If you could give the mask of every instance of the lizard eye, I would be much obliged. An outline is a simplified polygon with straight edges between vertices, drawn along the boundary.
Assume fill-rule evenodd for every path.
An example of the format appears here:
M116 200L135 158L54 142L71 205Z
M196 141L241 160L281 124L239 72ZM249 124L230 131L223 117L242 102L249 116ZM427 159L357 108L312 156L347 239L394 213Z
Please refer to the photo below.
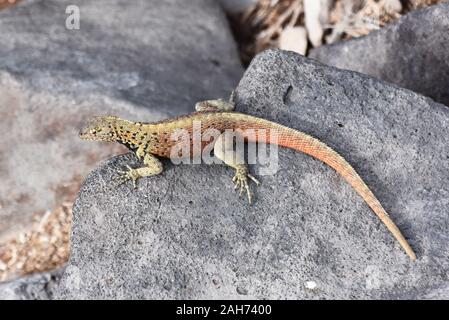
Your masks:
M97 131L95 129L91 129L90 132L92 134L96 134Z

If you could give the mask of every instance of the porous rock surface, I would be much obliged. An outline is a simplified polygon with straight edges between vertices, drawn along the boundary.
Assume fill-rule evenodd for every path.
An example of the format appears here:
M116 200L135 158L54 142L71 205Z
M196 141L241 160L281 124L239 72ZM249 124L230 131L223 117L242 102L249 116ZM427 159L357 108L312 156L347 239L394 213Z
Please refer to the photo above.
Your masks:
M366 36L314 49L310 52L310 57L318 60L323 63L341 68L365 73L433 98L435 100L449 106L449 3L444 3L415 11L403 17L396 22Z
M449 149L447 143L449 132L449 109L420 95L361 74L322 65L294 53L277 50L269 50L255 57L236 90L237 110L273 120L314 135L342 154L357 170L379 199L415 250L419 259L413 263L366 204L335 171L309 156L285 149L279 149L277 174L260 176L262 184L255 192L255 204L249 205L236 195L231 184L232 170L222 165L174 165L169 161L164 162L166 170L159 176L141 179L135 191L129 183L115 188L110 179L127 164L137 166L138 162L132 154L114 157L102 163L84 182L74 206L73 215L72 254L55 296L59 299L76 298L102 298L204 299L214 298L331 299L371 298L388 299L435 298L447 296L449 271L448 220L449 190ZM261 166L254 166L252 171L259 174Z
M58 269L51 272L47 272L35 274L4 283L0 283L0 300L49 300L53 299L53 294L62 273L62 269Z

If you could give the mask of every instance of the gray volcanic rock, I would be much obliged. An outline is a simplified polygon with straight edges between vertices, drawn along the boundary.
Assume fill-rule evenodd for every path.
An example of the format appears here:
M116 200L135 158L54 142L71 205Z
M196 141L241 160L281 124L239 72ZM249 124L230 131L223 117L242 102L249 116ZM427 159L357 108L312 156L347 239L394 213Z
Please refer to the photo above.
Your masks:
M449 189L449 148L447 144L449 108L408 90L401 89L368 76L322 65L294 53L270 49L255 57L236 90L238 110L270 119L314 135L342 154L356 169L378 197L416 251L419 260L412 262L384 226L363 201L335 171L310 156L280 148L277 174L261 176L260 165L252 169L263 182L256 190L254 206L237 197L230 181L234 171L222 165L173 165L169 160L164 163L166 170L161 175L141 180L135 191L130 184L115 187L110 179L127 164L138 165L133 154L118 156L104 162L84 182L74 206L71 256L56 294L56 298L131 298L194 299L217 298L329 299L374 298L402 299L443 296L449 283L448 209Z
M449 4L440 4L413 12L403 17L396 22L366 36L347 41L342 41L336 44L317 48L311 51L310 57L329 65L360 72L374 76L431 97L439 102L449 105Z
M82 122L92 114L114 114L134 120L150 121L192 110L195 102L210 96L217 97L228 96L243 72L225 16L216 2L207 0L186 1L182 0L155 1L141 0L131 2L116 0L52 0L24 1L15 6L0 12L0 116L1 120L0 167L0 237L30 224L32 214L42 212L60 204L62 199L69 197L97 161L122 149L103 144L90 144L78 139L77 134ZM76 5L80 10L80 30L66 29L66 7Z
M227 12L231 14L237 14L242 12L246 9L253 5L258 1L256 0L217 0L221 5L224 9Z
M60 278L63 269L55 270L56 271L36 274L4 283L0 283L0 300L49 300L53 298L54 292Z

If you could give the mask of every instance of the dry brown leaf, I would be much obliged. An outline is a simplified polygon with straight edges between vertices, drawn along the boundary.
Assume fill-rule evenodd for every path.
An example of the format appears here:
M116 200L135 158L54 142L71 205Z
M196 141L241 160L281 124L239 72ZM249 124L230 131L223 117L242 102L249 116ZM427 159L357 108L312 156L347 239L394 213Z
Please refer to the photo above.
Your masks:
M322 42L324 31L322 24L321 26L320 18L322 10L322 4L321 0L303 0L304 4L305 26L307 30L308 37L313 46L316 47L321 46Z
M307 48L307 32L305 28L300 26L296 27L289 27L284 29L281 34L279 40L279 47L280 49L292 51L305 55Z

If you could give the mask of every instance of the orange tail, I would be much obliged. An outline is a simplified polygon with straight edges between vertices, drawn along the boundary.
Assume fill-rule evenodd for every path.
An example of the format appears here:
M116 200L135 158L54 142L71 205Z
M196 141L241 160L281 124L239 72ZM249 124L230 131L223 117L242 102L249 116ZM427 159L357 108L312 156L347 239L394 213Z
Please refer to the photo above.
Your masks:
M277 134L278 141L278 145L296 150L307 154L325 163L334 169L349 183L371 208L398 241L412 260L416 260L416 255L396 225L391 219L375 196L353 168L346 160L328 146L317 139L297 130L293 129L265 120L257 119L256 123L262 127L269 128Z

